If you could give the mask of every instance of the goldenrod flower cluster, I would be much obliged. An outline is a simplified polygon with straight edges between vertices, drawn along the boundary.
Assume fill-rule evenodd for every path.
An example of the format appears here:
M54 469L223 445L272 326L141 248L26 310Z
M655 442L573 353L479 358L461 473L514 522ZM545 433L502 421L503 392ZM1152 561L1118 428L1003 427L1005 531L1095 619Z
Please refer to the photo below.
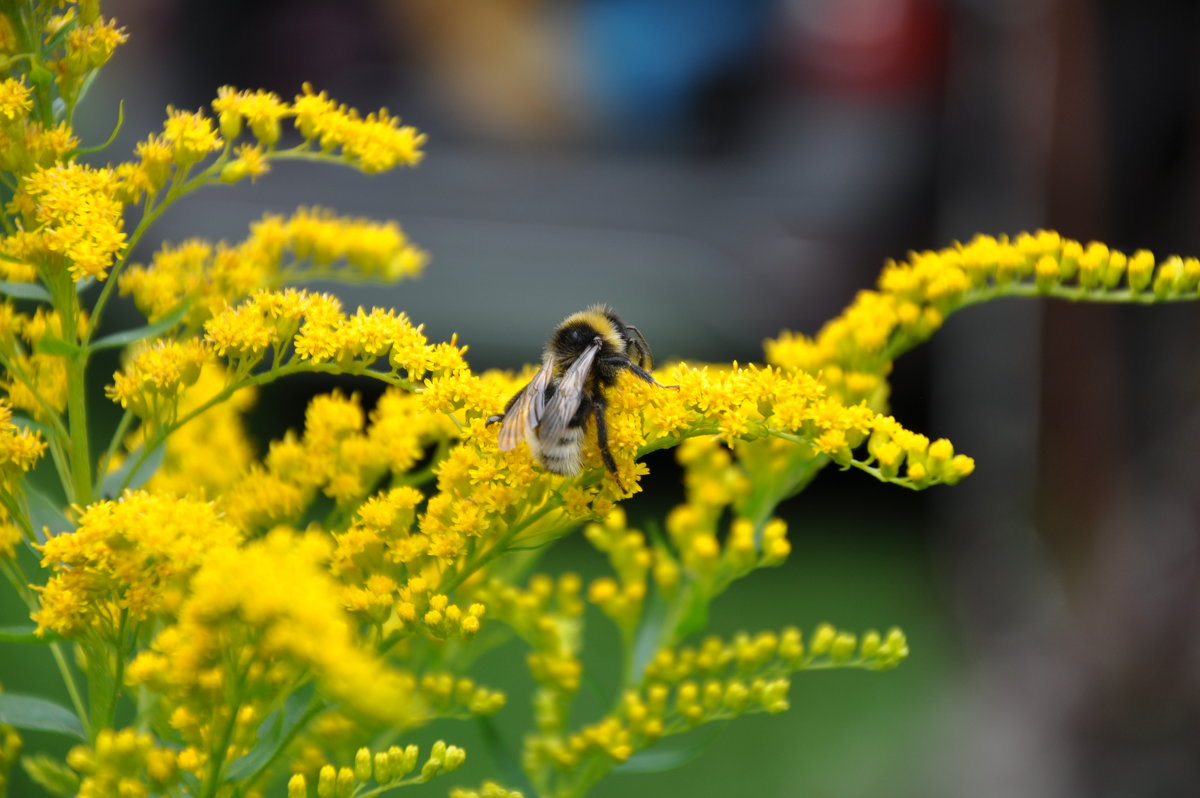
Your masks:
M417 770L420 754L418 746L410 744L404 747L391 746L385 751L372 752L368 747L359 748L355 754L353 766L336 767L327 764L318 770L315 798L352 798L369 790L366 794L371 795L402 786L424 783L438 776L455 771L466 761L465 749L438 740L430 748L429 755ZM314 792L309 789L308 778L298 772L287 782L287 798L311 798ZM367 786L373 781L374 787Z
M287 783L288 798L362 798L456 770L466 752L439 741L426 756L385 736L428 723L503 712L508 697L482 682L479 654L515 637L526 647L533 714L519 762L538 795L578 796L613 768L669 735L748 713L783 711L794 672L835 667L890 669L909 653L903 632L853 634L825 624L803 639L796 629L702 639L707 605L737 580L785 562L792 548L777 507L831 463L913 490L958 482L976 466L949 441L907 429L888 413L888 377L895 357L939 329L949 312L998 296L1033 296L1136 303L1196 298L1200 292L1200 260L1082 245L1045 231L1008 238L983 237L888 264L878 283L812 337L787 332L766 343L766 364L676 364L655 373L668 390L624 374L608 391L607 429L616 478L604 465L593 422L585 424L580 475L549 473L525 445L501 452L492 418L538 369L475 373L457 336L432 341L414 315L387 307L345 309L337 296L296 287L313 279L392 281L420 274L428 258L395 223L343 217L317 207L261 217L239 243L182 240L134 265L130 253L164 212L199 188L262 178L280 160L338 163L369 173L418 164L426 137L385 110L362 114L305 85L290 101L267 91L220 88L210 110L167 109L164 124L115 165L84 165L71 121L97 71L126 37L95 0L15 1L0 7L0 180L10 192L0 223L0 569L26 606L71 698L69 726L87 739L67 760L24 757L24 770L63 793L128 796L241 795ZM378 399L331 391L309 401L302 426L273 441L255 441L247 419L260 387L304 373L350 376L384 383ZM589 600L617 627L622 665L598 714L577 718ZM684 499L661 520L631 523L620 503L642 491L646 453L673 447L684 474ZM595 578L537 572L542 549L580 528L611 569ZM105 389L120 418L94 412L96 352L120 349L122 360ZM147 323L111 333L109 303L129 296ZM20 751L15 731L0 727L0 780ZM510 798L518 794L489 781L457 798ZM41 552L39 568L30 569L22 544Z
M138 623L160 613L175 611L188 579L213 549L233 547L242 537L241 531L221 519L212 504L133 491L118 501L97 502L84 510L73 533L52 535L41 547L43 567L53 574L41 592L40 608L34 615L39 627L67 636L83 633L111 637L125 622Z
M224 308L260 290L279 288L286 284L321 278L398 280L419 275L428 260L426 253L412 244L396 223L337 216L327 209L301 208L287 218L270 213L251 225L249 237L234 246L219 241L215 246L195 238L174 246L164 245L147 265L130 265L118 280L121 293L132 296L137 306L150 321L159 321L188 300L186 320L197 327Z
M26 412L40 422L50 421L64 410L67 400L67 374L64 359L43 349L44 340L62 339L68 331L64 329L63 320L58 313L39 307L31 313L19 312L11 301L0 302L0 362L4 369L0 376L0 389L4 390L12 409Z
M3 252L17 261L47 269L49 275L67 271L72 282L85 277L104 278L126 245L123 216L123 205L119 198L116 174L110 169L95 169L75 162L38 168L23 179L11 204L21 210L22 229L3 241Z
M335 103L322 92L315 95L310 84L304 84L303 93L297 96L292 107L296 127L306 142L315 142L323 152L337 152L349 163L368 173L374 173L402 166L414 166L420 162L426 137L409 126L401 126L398 119L383 110L362 117L355 109Z
M981 236L935 251L912 252L904 262L889 261L880 276L877 291L861 291L849 307L812 337L786 332L765 344L768 363L820 374L831 369L849 399L867 398L874 392L896 356L937 331L948 314L966 306L1000 296L1046 296L1070 300L1147 302L1195 299L1200 288L1200 259L1172 256L1159 260L1146 249L1127 254L1098 242L1083 243L1043 230L1010 237Z
M425 706L439 717L459 717L484 716L496 713L504 706L506 699L502 692L476 684L474 680L468 677L456 677L446 671L439 673L426 673L419 682L419 690Z
M517 790L510 790L493 781L485 781L478 790L462 788L455 788L450 791L450 798L524 798L523 793Z
M68 754L67 763L83 777L77 794L78 798L111 798L115 796L134 798L147 798L170 788L180 778L176 752L168 748L157 746L152 735L130 728L118 731L107 729L100 731L93 745L76 746Z
M362 717L393 723L409 723L417 714L412 676L389 668L359 642L346 614L339 608L337 585L318 565L330 555L327 540L315 535L299 535L280 529L248 545L219 547L206 554L177 613L178 620L164 628L128 667L129 683L146 686L167 700L162 708L172 726L189 745L180 764L190 770L202 769L213 757L226 758L229 745L242 754L254 745L259 726L279 694L313 674L324 689Z
M34 467L45 451L47 445L40 432L14 423L12 409L8 401L0 398L0 483L6 491L12 492L23 475Z

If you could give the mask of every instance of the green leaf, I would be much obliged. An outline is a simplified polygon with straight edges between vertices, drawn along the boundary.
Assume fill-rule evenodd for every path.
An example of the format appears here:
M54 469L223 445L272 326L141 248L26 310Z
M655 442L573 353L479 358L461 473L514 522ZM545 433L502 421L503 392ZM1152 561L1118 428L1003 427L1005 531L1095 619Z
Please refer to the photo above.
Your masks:
M45 631L40 637L35 633L36 626L32 624L0 626L0 643L31 644L49 644L64 641L61 636L51 631Z
M89 346L93 351L110 348L122 347L130 343L160 334L179 324L188 310L190 302L186 300L175 307L165 316L155 323L109 335L95 341Z
M98 68L90 71L84 78L74 103L76 108L82 103L90 91L100 70Z
M18 282L2 281L0 285L0 293L16 299L20 299L51 303L52 299L48 291L38 283ZM3 258L7 260L14 260L10 258Z
M107 498L115 498L123 487L127 489L137 489L152 477L161 465L165 454L165 446L160 443L145 460L141 460L142 449L135 450L125 460L120 467L104 476L101 485L101 496Z
M286 704L284 710L278 710L270 714L259 727L257 743L251 752L234 761L227 772L227 778L231 781L239 781L255 773L267 764L283 739L286 708Z
M313 703L311 696L293 692L282 708L268 716L259 727L257 744L252 751L231 764L226 775L228 781L240 781L246 784L253 783L275 760L323 705Z
M25 754L20 760L20 764L30 779L49 794L66 798L76 795L80 785L80 777L65 764L44 753Z
M727 723L721 722L705 734L691 734L672 745L666 746L660 743L653 748L636 753L626 761L614 768L613 773L626 774L662 772L678 768L695 759L705 752L722 732Z
M75 155L84 155L93 153L105 149L113 143L123 125L124 119L124 100L119 100L118 111L118 117L114 128L107 140L102 144L76 150Z
M47 439L54 437L56 433L53 428L33 419L23 415L14 415L12 419L12 423L18 426L39 432Z
M63 513L63 503L55 501L26 481L22 487L29 507L31 525L40 542L45 542L44 527L49 527L52 534L59 534L75 530L74 524Z
M76 715L64 707L48 700L39 697L5 692L0 694L0 723L23 729L63 734L85 740L82 724Z
M663 633L670 611L669 604L660 592L654 591L644 606L641 622L637 631L630 663L630 673L626 674L626 680L630 683L638 683L646 666L657 654L659 649L663 644Z
M535 796L536 792L528 782L521 767L521 758L519 753L505 736L490 717L480 716L477 720L483 745L496 765L505 784L520 791L525 795Z
M45 50L52 50L58 47L64 42L67 35L78 26L78 18L72 18L60 27L53 37L46 41L44 45Z
M67 342L50 333L45 333L35 346L35 351L45 354L56 355L66 357L75 357L83 350L78 345Z
M699 585L693 584L685 588L687 594L683 599L687 601L686 612L674 631L675 640L704 630L707 626L710 597L701 590Z

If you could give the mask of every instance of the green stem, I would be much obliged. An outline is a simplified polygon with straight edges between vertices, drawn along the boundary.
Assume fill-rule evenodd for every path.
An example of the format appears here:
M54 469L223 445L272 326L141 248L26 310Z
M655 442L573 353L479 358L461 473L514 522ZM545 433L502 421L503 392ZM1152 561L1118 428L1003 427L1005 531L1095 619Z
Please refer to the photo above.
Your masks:
M59 643L50 643L50 649L70 698L83 727L85 735L89 740L93 740L92 725L82 697L73 674Z
M90 719L74 676L59 643L50 643L49 648L76 713L81 723L86 737L92 739ZM36 611L39 606L35 593L28 586L28 581L20 570L14 558L11 568L8 562L0 560L0 567L20 598L31 611Z
M224 154L211 165L188 180L185 172L175 174L174 181L158 203L154 203L148 200L144 211L136 227L127 240L122 256L114 265L92 310L87 329L83 337L84 344L91 340L99 326L105 308L117 283L119 274L127 264L134 249L152 224L178 199L208 184L222 162Z
M176 430L214 406L226 400L237 390L267 384L277 379L297 373L316 373L347 374L343 366L332 363L299 362L238 380L227 386L208 400L172 422L164 426L149 440L144 443L135 463L119 487L118 494L127 488L130 481L153 452ZM364 376L374 378L386 383L411 390L415 387L407 380L386 373L366 370L352 373L356 376Z
M91 503L91 474L86 399L86 353L82 352L70 359L68 366L68 414L71 438L71 466L73 478L72 501L82 507Z

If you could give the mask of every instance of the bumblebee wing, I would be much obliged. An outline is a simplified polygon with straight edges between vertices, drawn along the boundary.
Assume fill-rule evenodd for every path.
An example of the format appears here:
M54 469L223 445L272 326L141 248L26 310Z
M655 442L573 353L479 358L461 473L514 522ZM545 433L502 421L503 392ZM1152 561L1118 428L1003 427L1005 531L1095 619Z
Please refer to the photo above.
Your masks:
M569 424L582 402L583 389L595 358L602 345L602 341L598 340L588 347L565 372L554 394L547 403L536 429L539 440L548 445L555 445L561 440Z
M548 357L530 383L523 388L516 400L504 415L498 437L498 446L501 451L510 451L526 438L537 426L546 404L544 394L551 381L552 373L552 365Z

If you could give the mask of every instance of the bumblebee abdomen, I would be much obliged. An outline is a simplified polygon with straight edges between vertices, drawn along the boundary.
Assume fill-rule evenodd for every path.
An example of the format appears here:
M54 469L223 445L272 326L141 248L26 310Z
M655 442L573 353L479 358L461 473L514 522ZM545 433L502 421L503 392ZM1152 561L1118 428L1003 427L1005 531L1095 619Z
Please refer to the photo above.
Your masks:
M582 460L581 455L584 432L582 426L568 427L558 441L554 442L539 441L539 449L536 453L536 457L547 470L557 474L571 476L578 474L582 468Z

